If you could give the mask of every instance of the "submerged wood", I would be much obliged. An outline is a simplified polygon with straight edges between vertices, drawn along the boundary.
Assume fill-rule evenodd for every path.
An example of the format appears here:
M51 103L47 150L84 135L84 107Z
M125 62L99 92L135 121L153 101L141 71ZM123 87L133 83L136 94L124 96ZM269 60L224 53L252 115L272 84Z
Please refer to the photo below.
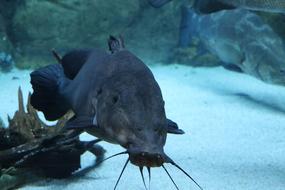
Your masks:
M78 139L81 131L67 130L62 129L67 120L74 116L71 112L67 114L56 123L55 125L51 126L46 125L39 117L36 110L30 105L30 95L29 93L27 104L27 111L25 111L25 107L23 101L23 95L21 90L19 87L18 94L18 109L15 113L13 118L8 117L9 127L7 128L0 127L0 182L1 188L9 189L30 181L25 176L36 175L58 178L63 178L72 175L72 173L80 168L80 156L86 151L91 151L96 157L98 162L103 159L105 150L100 146L95 144L100 140L88 142L83 142ZM9 168L14 168L13 171L17 171L12 174L12 176Z
M46 125L39 117L36 110L32 106L30 103L31 94L29 93L27 101L27 110L26 112L23 99L23 95L20 87L18 90L18 109L15 113L12 119L8 116L9 127L6 129L4 128L0 129L0 150L2 150L33 141L33 140L53 135L61 131L66 121L72 117L74 113L70 112L68 113L59 120L55 125L51 126Z

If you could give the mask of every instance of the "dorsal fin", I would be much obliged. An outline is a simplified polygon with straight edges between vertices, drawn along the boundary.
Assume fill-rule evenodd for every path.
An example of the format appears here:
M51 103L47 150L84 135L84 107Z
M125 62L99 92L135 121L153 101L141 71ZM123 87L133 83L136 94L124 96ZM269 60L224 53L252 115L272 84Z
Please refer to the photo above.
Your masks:
M61 57L58 53L58 51L57 53L55 49L52 49L51 51L53 55L60 65L62 62L62 58Z
M118 52L119 51L125 48L124 42L122 36L120 36L117 38L113 37L115 36L110 35L108 42L109 49L111 52L112 53Z

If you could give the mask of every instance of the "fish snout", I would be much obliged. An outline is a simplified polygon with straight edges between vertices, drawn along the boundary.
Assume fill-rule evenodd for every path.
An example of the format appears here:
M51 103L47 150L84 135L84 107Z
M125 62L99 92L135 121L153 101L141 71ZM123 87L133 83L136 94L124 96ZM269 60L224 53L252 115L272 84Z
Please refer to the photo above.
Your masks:
M142 152L129 152L129 158L132 164L133 164L140 167L145 167L143 166L150 167L158 167L162 166L165 161L165 155L160 153L156 153Z

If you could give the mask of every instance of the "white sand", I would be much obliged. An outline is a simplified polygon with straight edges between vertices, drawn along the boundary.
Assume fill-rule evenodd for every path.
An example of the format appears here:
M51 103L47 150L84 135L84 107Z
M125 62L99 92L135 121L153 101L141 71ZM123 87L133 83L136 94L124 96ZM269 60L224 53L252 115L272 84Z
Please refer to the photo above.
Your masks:
M285 88L265 84L251 77L241 74L230 72L220 68L200 68L196 69L184 66L173 66L154 66L152 69L161 87L166 104L167 116L175 121L185 130L186 134L181 136L169 135L165 148L165 152L187 171L191 174L194 179L206 190L285 190L285 116L281 109L285 110ZM53 180L43 181L21 188L26 190L37 189L72 189L109 190L113 188L127 156L121 156L105 162L100 168L93 170L82 177L63 180ZM17 106L16 92L20 84L24 90L25 96L30 89L28 72L14 72L7 75L0 75L1 92L0 96L1 102L0 117L13 113ZM126 170L117 189L143 190L143 184L137 167L129 165ZM151 190L171 190L175 189L162 168L152 169L152 175ZM166 165L181 190L199 189L180 172L171 166ZM122 151L119 146L101 143L107 151L107 156ZM83 168L93 163L93 157L89 152L83 156L82 162ZM250 95L256 102L234 94L241 93ZM12 76L20 77L20 80L11 80ZM81 138L86 139L91 137L85 134Z

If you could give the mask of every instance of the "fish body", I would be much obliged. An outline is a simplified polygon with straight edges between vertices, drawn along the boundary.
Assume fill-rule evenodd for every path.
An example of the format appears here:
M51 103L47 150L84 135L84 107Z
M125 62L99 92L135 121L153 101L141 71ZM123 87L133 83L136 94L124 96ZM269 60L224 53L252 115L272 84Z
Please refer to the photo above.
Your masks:
M122 38L117 39L111 36L108 43L111 54L101 49L81 50L77 50L67 53L62 59L57 53L53 52L60 64L49 65L34 71L31 74L31 82L34 91L31 97L31 105L44 113L47 120L55 120L63 116L67 111L72 110L76 115L66 123L65 129L75 129L84 130L102 140L121 145L126 151L113 155L106 159L123 154L128 154L129 156L121 172L114 189L115 190L126 167L129 162L139 167L140 171L145 187L146 187L142 168L147 167L149 174L149 182L151 175L151 167L162 167L171 179L176 188L178 188L163 163L170 163L182 172L202 190L201 186L185 171L168 156L164 152L164 146L166 142L167 133L180 134L185 133L179 128L176 123L166 118L163 98L160 88L151 71L141 60L129 51L124 48L124 43Z
M223 10L227 10L231 9L240 8L251 10L263 11L268 12L285 13L285 0L194 0L193 6L196 11L203 14L207 14L217 12Z
M151 71L142 61L129 51L123 48L122 41L112 37L109 41L109 46L112 54L100 49L84 50L78 50L68 53L60 60L61 64L50 65L39 69L31 73L31 81L34 91L31 97L31 104L37 109L43 112L47 120L56 120L65 114L68 110L72 110L76 115L66 123L66 129L83 129L102 140L112 143L118 144L127 149L132 163L141 166L160 166L168 158L165 154L163 148L166 141L167 132L178 134L183 134L182 130L178 129L177 124L166 118L163 98L160 88ZM145 157L140 156L141 153L145 153ZM160 155L159 159L156 155Z
M157 8L161 7L171 1L173 0L148 0L149 4L154 7Z
M193 7L196 12L203 14L208 14L224 10L229 10L239 8L251 10L260 11L279 13L285 13L285 0L189 0L189 4ZM166 4L173 0L148 0L149 4L154 7L157 8L161 7Z
M215 14L199 15L193 10L189 10L190 24L195 31L190 34L193 39L198 38L203 45L205 49L209 51L223 62L223 66L227 68L234 66L235 71L236 69L269 83L284 85L285 83L285 79L284 75L285 67L284 63L285 57L284 43L281 37L259 16L253 12L242 9L237 9L230 11L223 11Z

